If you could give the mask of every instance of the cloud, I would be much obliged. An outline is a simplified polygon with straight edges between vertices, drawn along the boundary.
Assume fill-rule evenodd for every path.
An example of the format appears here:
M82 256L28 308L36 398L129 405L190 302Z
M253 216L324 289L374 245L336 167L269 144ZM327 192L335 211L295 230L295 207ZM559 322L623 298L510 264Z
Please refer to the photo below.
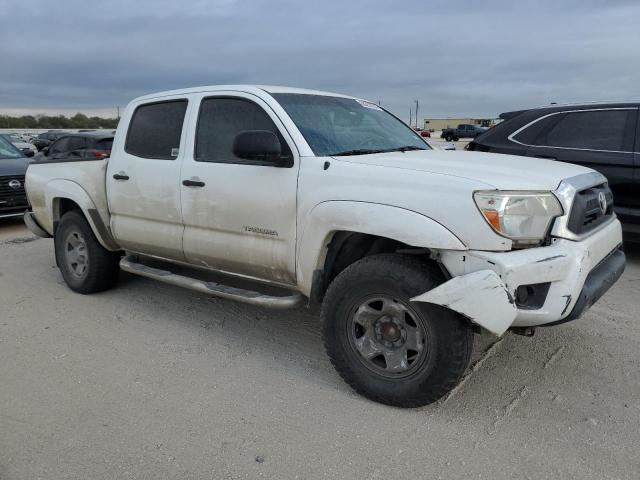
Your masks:
M297 0L200 0L189 2L136 0L106 2L70 0L52 3L45 0L0 0L0 60L0 105L5 109L50 110L61 109L96 110L125 105L134 96L161 90L207 84L234 83L280 84L335 91L377 100L404 118L413 100L418 98L423 116L494 115L509 110L555 102L638 98L640 40L637 23L640 7L635 1L494 2L452 2L406 0L402 2L375 0L304 2Z

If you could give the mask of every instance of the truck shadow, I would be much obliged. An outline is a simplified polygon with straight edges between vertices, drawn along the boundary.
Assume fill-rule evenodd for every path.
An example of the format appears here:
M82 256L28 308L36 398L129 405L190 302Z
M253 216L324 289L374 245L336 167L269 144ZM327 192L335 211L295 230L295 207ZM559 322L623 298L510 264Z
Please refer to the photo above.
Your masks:
M145 308L154 322L181 322L202 329L202 334L214 344L224 344L228 350L227 363L238 362L252 355L262 365L282 373L285 377L295 377L301 385L312 383L352 397L357 397L335 372L324 351L318 312L303 308L281 311L271 310L208 296L122 273L117 295L122 303L144 301L136 309ZM550 367L550 363L560 362L569 350L578 363L585 363L579 358L597 346L597 338L585 334L577 324L541 330L532 339L507 333L501 340L490 334L475 335L471 366L461 386L448 399L424 408L430 411L434 409L452 413L470 409L479 412L494 411L498 405L507 405L511 400L513 392L525 387L530 392L538 391L547 392L556 384L563 382L562 374Z

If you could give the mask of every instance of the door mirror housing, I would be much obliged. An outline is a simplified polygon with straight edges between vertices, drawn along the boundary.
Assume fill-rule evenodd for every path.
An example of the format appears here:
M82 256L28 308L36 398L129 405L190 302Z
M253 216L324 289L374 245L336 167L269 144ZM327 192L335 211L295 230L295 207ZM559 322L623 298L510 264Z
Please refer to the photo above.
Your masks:
M261 161L276 166L283 166L290 161L288 158L282 158L282 145L276 134L271 131L263 130L251 130L238 133L235 138L233 144L233 152L236 157L248 160Z

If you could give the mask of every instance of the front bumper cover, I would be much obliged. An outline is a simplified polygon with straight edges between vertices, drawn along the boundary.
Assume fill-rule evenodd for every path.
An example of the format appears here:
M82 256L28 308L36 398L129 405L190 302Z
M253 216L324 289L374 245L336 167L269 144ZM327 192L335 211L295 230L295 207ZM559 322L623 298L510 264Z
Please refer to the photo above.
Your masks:
M550 246L506 252L462 251L438 251L440 261L454 278L436 288L412 299L444 306L463 314L477 324L500 336L510 327L522 327L548 325L577 318L606 292L620 276L624 269L624 254L621 249L622 239L621 225L616 218L581 241L553 238ZM543 305L536 309L518 309L513 302L517 288L521 285L549 283L550 287Z

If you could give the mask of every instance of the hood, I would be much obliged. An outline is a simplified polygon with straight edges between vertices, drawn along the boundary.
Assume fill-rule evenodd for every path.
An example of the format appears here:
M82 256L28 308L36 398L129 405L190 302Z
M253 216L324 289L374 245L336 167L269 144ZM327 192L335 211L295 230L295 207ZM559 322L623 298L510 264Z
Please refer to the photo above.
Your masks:
M0 176L25 175L29 162L27 158L23 157L24 158L10 159L0 158Z
M487 189L514 190L531 190L554 191L563 179L590 172L591 169L567 163L544 159L480 152L427 150L423 151L395 152L334 158L339 161L426 172L442 175L461 177L485 184Z

